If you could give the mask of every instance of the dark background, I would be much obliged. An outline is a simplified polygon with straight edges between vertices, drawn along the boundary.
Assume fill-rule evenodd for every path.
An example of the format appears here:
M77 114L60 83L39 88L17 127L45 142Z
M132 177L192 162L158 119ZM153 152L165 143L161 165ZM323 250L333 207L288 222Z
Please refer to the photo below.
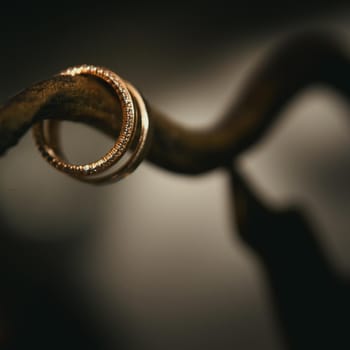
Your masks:
M84 349L120 348L147 349L285 349L285 341L272 307L273 299L259 260L237 237L237 226L232 225L228 181L224 174L217 172L195 178L176 176L145 163L130 179L117 185L95 189L58 174L40 159L30 138L27 134L22 142L1 159L1 213L4 239L1 252L4 338L15 339L13 349ZM0 97L2 101L36 81L44 79L71 65L85 63L107 66L138 86L148 99L182 124L200 126L212 123L229 102L239 94L247 75L269 48L288 34L309 29L338 30L346 48L350 31L350 8L348 1L270 2L251 1L237 2L214 1L163 3L153 2L105 2L87 3L6 3L0 14L0 66L1 82ZM244 155L241 166L245 174L265 196L279 205L298 202L307 208L331 262L342 275L347 275L350 267L347 211L350 197L346 187L350 172L346 123L348 104L328 90L316 89L306 94L284 112L286 122L277 125L266 142ZM110 142L81 126L67 125L66 147L77 160L99 155Z

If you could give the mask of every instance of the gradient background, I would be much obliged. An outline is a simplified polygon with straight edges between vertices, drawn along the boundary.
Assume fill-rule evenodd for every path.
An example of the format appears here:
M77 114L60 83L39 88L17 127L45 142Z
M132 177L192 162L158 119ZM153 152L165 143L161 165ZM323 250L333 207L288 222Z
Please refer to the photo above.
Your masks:
M18 240L50 241L52 245L67 245L67 249L55 260L55 269L61 269L69 282L82 296L96 319L113 336L118 333L120 323L132 341L134 349L250 349L285 349L279 327L271 308L271 298L258 262L250 250L240 242L231 219L228 177L219 170L199 177L187 177L166 172L146 162L128 179L115 185L96 188L73 180L55 171L41 159L29 134L0 160L1 215ZM229 4L219 0L214 2L163 4L149 2L145 5L127 3L108 5L102 2L96 7L81 7L63 2L46 7L30 4L20 6L10 5L1 13L0 30L1 49L0 66L1 81L0 100L4 101L16 92L69 66L84 63L107 66L139 87L148 100L183 125L198 127L214 124L229 102L238 96L246 78L268 49L291 32L319 28L338 32L345 45L350 47L350 8L345 2L309 2L302 5L237 2L230 11ZM348 224L350 161L350 140L348 133L349 104L330 90L320 87L309 90L286 106L281 119L259 145L242 155L240 161L242 172L268 200L282 206L293 203L304 205L331 261L341 274L347 275L350 271ZM90 161L102 153L112 142L84 126L65 123L64 143L73 160ZM76 236L79 244L68 244Z

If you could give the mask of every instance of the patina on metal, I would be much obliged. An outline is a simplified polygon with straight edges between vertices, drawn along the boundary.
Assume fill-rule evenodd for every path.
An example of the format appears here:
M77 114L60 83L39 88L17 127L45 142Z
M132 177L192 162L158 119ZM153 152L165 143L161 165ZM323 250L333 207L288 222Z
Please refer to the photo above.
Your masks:
M199 174L229 164L234 157L258 140L271 125L285 104L296 94L310 85L321 83L329 85L347 96L350 94L350 60L346 53L332 36L320 34L309 34L290 38L270 52L260 64L244 87L240 96L214 126L208 129L188 129L178 124L157 109L149 101L148 106L152 135L148 152L145 156L147 160L169 171L186 174ZM4 153L7 149L16 144L22 135L37 121L45 119L59 119L86 123L115 138L119 135L121 118L115 118L115 112L118 108L118 102L111 90L99 81L87 76L55 76L50 79L31 86L6 102L0 109L0 152Z

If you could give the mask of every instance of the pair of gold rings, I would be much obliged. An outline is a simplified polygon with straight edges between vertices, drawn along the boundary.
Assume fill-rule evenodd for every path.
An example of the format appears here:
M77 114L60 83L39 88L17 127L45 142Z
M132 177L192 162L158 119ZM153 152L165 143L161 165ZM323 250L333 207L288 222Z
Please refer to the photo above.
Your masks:
M102 80L110 85L115 93L120 102L122 114L122 119L120 133L114 145L103 157L96 161L86 164L77 165L69 163L65 160L61 154L60 146L56 135L58 123L56 120L42 120L33 126L33 135L39 150L43 157L53 166L57 169L74 177L82 181L98 184L100 183L113 182L120 180L135 170L142 160L145 153L149 130L149 122L147 110L144 100L136 88L113 72L105 68L88 65L80 66L69 68L59 74L73 76L82 74L87 75L92 75ZM113 166L126 155L127 151L131 152L126 161L116 169L106 175L101 175ZM132 151L130 151L130 145L134 145Z

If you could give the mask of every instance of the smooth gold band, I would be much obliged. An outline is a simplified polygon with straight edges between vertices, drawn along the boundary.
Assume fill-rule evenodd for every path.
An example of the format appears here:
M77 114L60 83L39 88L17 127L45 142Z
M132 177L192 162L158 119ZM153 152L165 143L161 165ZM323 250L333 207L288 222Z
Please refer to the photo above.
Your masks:
M111 85L121 102L122 116L121 131L114 145L109 152L100 159L92 163L77 165L66 162L61 154L60 146L57 131L58 121L52 120L41 121L33 126L33 135L40 152L47 161L53 166L59 170L68 174L82 181L98 184L109 182L115 182L120 180L133 172L143 159L146 149L149 131L149 122L147 109L144 101L138 90L129 83L124 81L113 72L103 68L84 65L82 66L70 68L60 74L64 75L91 74L103 80ZM132 147L131 154L125 163L107 175L95 176L104 172L117 163L126 153ZM48 136L45 132L45 126L47 126Z

